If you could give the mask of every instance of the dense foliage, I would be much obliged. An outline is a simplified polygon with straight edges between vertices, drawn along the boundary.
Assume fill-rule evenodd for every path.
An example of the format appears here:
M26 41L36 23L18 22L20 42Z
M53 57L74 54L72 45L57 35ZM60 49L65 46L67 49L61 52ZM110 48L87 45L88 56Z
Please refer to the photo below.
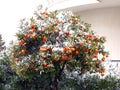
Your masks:
M104 49L105 38L98 35L90 28L90 24L82 22L80 18L80 17L77 16L68 11L63 12L65 11L57 12L59 11L48 12L46 8L46 10L42 10L41 6L39 8L35 13L35 18L33 17L30 19L24 19L20 21L20 29L18 33L16 35L18 39L18 41L10 48L11 50L11 59L13 64L11 66L12 68L19 76L24 77L28 79L32 79L35 77L42 77L41 79L45 78L43 84L47 82L49 86L49 88L52 88L56 90L58 89L58 81L65 75L63 70L67 70L69 72L79 70L80 74L84 74L86 71L95 72L100 72L103 77L105 69L104 66L102 66L101 62L105 60L108 56L108 54Z
M4 49L5 49L4 43L5 45L5 43L2 39L1 33L0 35L0 52Z

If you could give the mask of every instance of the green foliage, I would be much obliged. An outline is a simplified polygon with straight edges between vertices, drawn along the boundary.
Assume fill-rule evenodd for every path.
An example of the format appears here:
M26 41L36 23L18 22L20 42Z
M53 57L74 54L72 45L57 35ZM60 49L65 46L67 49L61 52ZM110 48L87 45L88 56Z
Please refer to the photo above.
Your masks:
M17 39L17 41L10 48L10 59L12 63L11 65L12 69L16 72L18 76L26 78L27 82L30 80L33 80L34 77L39 76L44 84L43 87L46 87L46 84L49 88L57 90L60 79L63 78L64 72L65 69L69 72L79 70L79 71L81 75L85 73L85 71L96 72L102 73L102 76L105 70L103 65L102 67L102 61L103 61L108 57L108 53L104 49L104 44L106 40L105 38L98 35L92 30L90 29L91 25L82 21L81 21L80 17L75 15L72 13L68 11L64 11L58 12L59 11L48 12L47 9L43 10L42 11L42 7L41 7L36 11L35 12L35 17L33 17L29 19L22 19L20 22L20 29L16 35Z
M6 48L4 45L5 43L2 39L1 33L0 35L0 52Z

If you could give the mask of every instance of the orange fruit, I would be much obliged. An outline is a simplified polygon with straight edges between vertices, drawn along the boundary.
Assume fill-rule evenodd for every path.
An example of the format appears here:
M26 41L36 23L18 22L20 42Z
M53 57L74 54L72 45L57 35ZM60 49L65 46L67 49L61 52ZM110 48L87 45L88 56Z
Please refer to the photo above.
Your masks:
M102 78L105 74L103 73L101 73Z
M48 15L45 15L45 18L48 18Z
M34 29L31 29L29 32L31 35L34 31Z
M48 15L48 12L44 12L45 15Z
M32 39L35 39L36 38L35 35L32 35Z
M84 66L85 65L89 62L84 62Z
M42 31L38 29L37 32L41 32Z
M22 49L21 52L21 54L25 55L26 53L24 49Z
M51 67L51 65L47 65L47 68L50 69Z
M57 57L53 57L53 60L58 61L60 59Z
M45 67L48 65L45 61L42 65Z
M96 61L95 64L98 65L99 63L99 61Z
M31 64L30 67L32 69L34 69L34 64Z
M71 50L67 50L66 52L67 54L71 54Z
M54 24L56 27L58 25L58 21L57 20Z
M58 32L56 31L58 30L54 30L54 33Z
M79 45L82 46L83 46L83 42L80 42Z
M94 52L97 53L100 51L97 49L95 49Z
M92 36L89 32L89 34L87 34L87 37L90 38Z
M72 51L75 51L75 48L71 48Z
M100 60L105 61L105 57L101 57L103 58Z
M45 30L41 30L42 34L44 31Z
M92 57L94 58L98 58L98 55L96 54Z
M80 25L80 29L82 29L84 27Z
M41 58L44 59L45 57L45 55L41 55Z
M63 51L60 51L60 54L63 54Z
M40 47L40 51L43 52L47 51L47 49L42 47Z
M62 56L62 60L67 60L69 58L66 56Z
M47 38L45 35L42 40L42 42L44 42L48 39Z
M20 45L24 44L25 42L23 38L20 42Z
M35 25L33 24L31 24L31 28L34 29L35 27Z
M31 60L32 63L34 63L34 60Z
M66 35L69 35L70 34L68 30L66 33Z
M101 70L103 72L105 72L106 68L105 70L105 67L102 67Z
M66 47L64 47L63 50L65 52L69 49Z
M84 52L88 52L88 48L84 48L84 50L83 48Z
M27 46L23 46L24 49L27 49Z
M29 38L30 34L26 34L25 37L25 38Z
M77 56L79 53L79 51L77 50L75 52Z
M15 60L15 62L16 64L19 60L17 57Z
M62 21L62 25L63 24L66 22Z
M47 50L50 50L52 48L49 46L48 45Z
M99 68L98 70L97 68L96 72L100 72Z
M78 18L75 18L74 21L77 22L78 22Z

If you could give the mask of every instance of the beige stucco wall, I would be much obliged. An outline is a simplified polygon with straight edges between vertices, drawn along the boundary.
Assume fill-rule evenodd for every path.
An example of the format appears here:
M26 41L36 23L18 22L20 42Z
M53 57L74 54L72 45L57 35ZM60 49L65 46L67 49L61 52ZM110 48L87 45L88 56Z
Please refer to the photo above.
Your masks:
M119 59L120 61L120 7L110 7L112 8L108 8L96 9L87 11L77 12L79 13L76 13L80 15L82 20L91 24L92 25L92 29L94 29L98 34L102 36L106 36L107 40L106 44L105 45L106 49L109 50L110 54L110 59Z

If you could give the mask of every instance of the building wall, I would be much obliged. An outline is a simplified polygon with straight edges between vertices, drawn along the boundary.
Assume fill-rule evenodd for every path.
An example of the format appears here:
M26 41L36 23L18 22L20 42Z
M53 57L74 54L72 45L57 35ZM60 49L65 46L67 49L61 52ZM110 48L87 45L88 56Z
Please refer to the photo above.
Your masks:
M82 20L91 24L92 25L92 29L96 32L101 36L105 36L107 40L106 44L105 45L106 51L107 49L110 53L110 57L109 58L114 60L115 59L120 60L120 7L112 7L110 8L104 8L91 10L79 12L76 14L80 15Z

